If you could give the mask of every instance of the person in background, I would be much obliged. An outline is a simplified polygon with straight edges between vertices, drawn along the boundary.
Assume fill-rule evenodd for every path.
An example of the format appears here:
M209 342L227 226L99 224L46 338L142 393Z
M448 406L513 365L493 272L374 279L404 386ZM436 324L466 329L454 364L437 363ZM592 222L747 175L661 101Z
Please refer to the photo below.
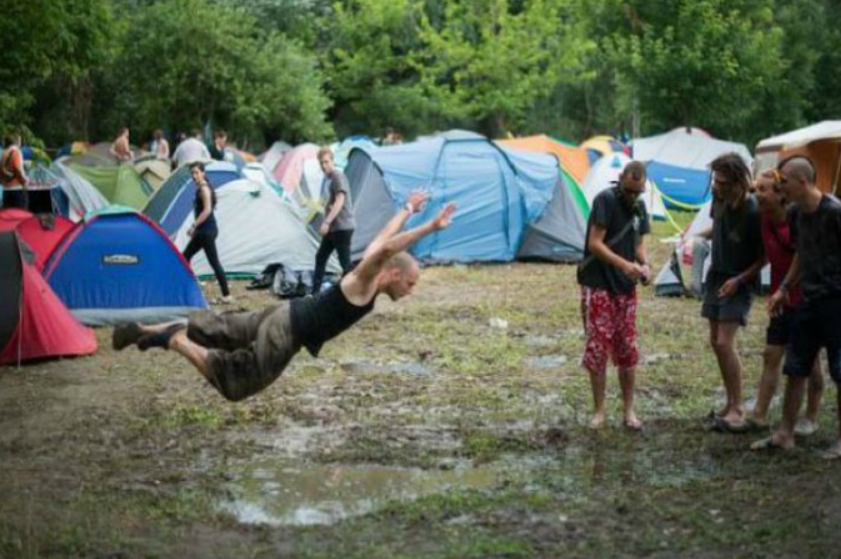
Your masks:
M224 130L219 130L214 133L214 143L210 146L209 151L211 158L218 161L226 161L226 153L227 135Z
M787 376L781 424L771 437L755 442L750 448L757 450L777 448L788 450L795 446L795 429L805 390L820 351L826 348L829 373L837 388L837 409L839 425L841 430L841 333L841 202L832 195L822 193L815 184L816 176L815 168L810 160L801 156L796 156L782 162L779 167L781 191L793 205L787 217L796 248L795 255L787 274L766 304L769 312L774 317L781 313L795 286L800 285L801 302L795 310L783 371ZM828 459L841 459L841 432L823 456Z
M192 132L192 136L185 139L178 145L172 157L174 166L176 168L198 162L206 163L212 160L205 144L201 139L201 131L195 128Z
M4 148L0 162L0 182L3 188L2 207L28 209L28 194L27 189L29 180L25 171L23 155L21 149L21 138L19 134L8 134L4 139Z
M109 149L111 155L121 162L129 162L133 159L133 155L131 151L129 139L130 135L129 129L126 127L119 128L119 130Z
M320 290L329 257L336 250L343 273L347 273L351 267L351 242L355 224L349 183L347 177L335 167L332 150L329 146L323 146L318 153L318 159L326 179L329 183L329 198L326 210L326 215L320 229L322 239L316 256L315 269L313 279L313 294L317 294Z
M156 159L161 160L169 160L170 154L170 149L169 144L162 130L157 128L153 135L153 141L150 147L150 151L154 154Z
M190 165L191 174L197 188L194 204L194 211L195 221L188 233L191 238L183 253L185 259L190 262L195 254L203 250L219 284L222 296L220 301L226 305L233 301L229 289L224 270L220 262L215 242L218 235L218 227L214 212L216 201L215 193L207 181L203 163L195 162Z
M606 421L605 404L607 360L612 359L618 370L624 409L624 426L631 430L640 430L642 425L634 413L635 371L638 359L636 320L637 308L636 283L640 281L647 284L651 273L643 237L650 232L649 218L643 200L638 197L644 192L647 178L645 165L633 160L623 170L615 187L603 191L595 197L587 227L585 253L577 275L581 290L581 302L586 341L582 365L589 372L594 403L594 412L590 425L594 429L601 429Z
M795 252L790 226L786 219L787 201L781 190L781 176L778 171L767 171L755 182L756 195L762 215L761 228L764 251L771 268L771 293L777 292L793 261ZM755 406L747 419L755 429L765 429L769 428L768 411L778 386L787 345L792 335L792 325L796 307L800 302L801 295L799 287L792 287L779 313L771 317L766 333L766 346L763 353L763 368L758 387ZM804 437L813 434L817 429L817 419L824 388L824 384L819 359L815 359L809 378L808 400L805 417L798 422L794 432Z
M726 432L745 432L749 428L743 408L742 383L742 364L736 348L736 336L739 328L746 325L753 298L752 286L764 263L759 207L756 198L750 193L751 179L749 168L738 154L730 153L718 157L711 163L713 203L711 209L713 223L712 232L711 264L706 280L701 315L709 321L710 343L717 359L726 393L726 404L722 410L710 412L714 430Z

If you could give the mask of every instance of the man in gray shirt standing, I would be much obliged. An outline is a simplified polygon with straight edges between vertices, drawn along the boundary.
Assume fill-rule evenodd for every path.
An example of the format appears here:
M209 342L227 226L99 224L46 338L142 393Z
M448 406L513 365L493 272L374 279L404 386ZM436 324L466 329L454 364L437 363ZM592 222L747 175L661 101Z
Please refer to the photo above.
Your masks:
M313 294L317 294L320 290L328 259L335 249L344 274L350 270L351 264L350 253L352 236L355 225L353 207L348 179L343 173L335 167L332 150L329 146L323 146L318 153L318 159L326 178L329 182L329 199L326 209L326 215L320 229L322 240L316 256L315 270L313 280Z

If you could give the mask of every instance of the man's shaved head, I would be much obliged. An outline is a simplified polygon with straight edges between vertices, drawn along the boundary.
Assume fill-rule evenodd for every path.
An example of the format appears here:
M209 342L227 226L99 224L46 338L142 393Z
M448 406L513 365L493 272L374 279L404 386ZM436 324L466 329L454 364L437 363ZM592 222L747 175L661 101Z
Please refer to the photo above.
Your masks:
M386 267L399 269L403 274L410 271L417 267L417 262L412 256L405 251L402 251L392 256L386 264Z
M814 185L816 180L816 173L815 168L811 160L803 156L795 156L783 161L780 165L780 169L785 175L793 180L804 180L807 184Z

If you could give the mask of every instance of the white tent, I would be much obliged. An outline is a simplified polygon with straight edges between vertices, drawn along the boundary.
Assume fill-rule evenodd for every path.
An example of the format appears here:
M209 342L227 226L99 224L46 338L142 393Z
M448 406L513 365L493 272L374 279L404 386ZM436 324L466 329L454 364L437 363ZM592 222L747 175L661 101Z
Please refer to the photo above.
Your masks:
M622 171L631 159L621 153L613 153L596 161L587 174L581 188L591 208L595 197L602 191L613 186L618 179ZM647 181L645 192L641 196L651 219L666 220L666 210L659 193L651 182Z
M259 159L262 164L268 173L272 174L279 163L285 154L293 149L291 145L282 141L276 141Z
M289 270L310 270L314 268L315 256L319 243L315 235L301 219L293 205L286 201L269 186L259 182L242 179L227 183L216 190L217 200L215 214L219 229L219 234L216 243L222 265L227 274L258 275L270 264L279 263ZM182 251L190 240L187 233L194 221L194 216L190 214L175 235L175 244ZM211 275L212 271L202 251L192 259L192 268L197 275ZM334 257L328 265L328 271L339 273L340 269Z
M85 214L105 207L110 204L99 191L87 181L62 163L57 161L49 167L49 172L59 178L59 185L68 201L68 218L75 222L81 221Z

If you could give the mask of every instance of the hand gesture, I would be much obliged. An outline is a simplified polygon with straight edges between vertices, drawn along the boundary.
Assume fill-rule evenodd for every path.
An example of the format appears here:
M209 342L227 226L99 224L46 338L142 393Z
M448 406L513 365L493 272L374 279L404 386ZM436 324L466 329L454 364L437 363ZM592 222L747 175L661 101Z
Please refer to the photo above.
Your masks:
M449 226L450 222L450 219L456 208L456 203L450 203L441 210L436 218L431 221L432 225L435 230L441 230Z
M428 193L420 191L415 191L410 194L406 203L407 207L411 213L418 213L422 211L426 203L430 197Z
M781 290L777 290L768 300L766 304L767 309L770 316L776 316L782 313L783 306L788 300L788 294Z
M739 287L740 282L737 276L728 280L722 285L717 294L718 298L726 298L731 296L736 293Z
M626 261L625 265L621 269L622 273L626 275L628 278L634 282L638 281L644 277L644 267L636 263Z

